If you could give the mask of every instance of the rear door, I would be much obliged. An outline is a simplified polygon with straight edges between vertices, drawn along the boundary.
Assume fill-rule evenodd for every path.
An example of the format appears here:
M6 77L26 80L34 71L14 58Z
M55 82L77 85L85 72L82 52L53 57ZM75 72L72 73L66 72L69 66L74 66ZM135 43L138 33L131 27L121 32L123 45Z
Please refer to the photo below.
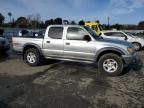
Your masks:
M42 49L45 56L48 57L63 57L63 48L64 50L63 43L63 35L64 27L60 26L56 26L56 27L54 26L53 28L53 26L49 28L48 33L44 34L46 35L44 39L43 45L43 49Z
M66 39L64 41L64 57L67 58L71 58L79 60L94 60L95 54L96 54L95 43L93 41L89 41L89 42L85 40L84 41L84 36L87 35L89 35L83 28L79 27L68 27L66 35Z

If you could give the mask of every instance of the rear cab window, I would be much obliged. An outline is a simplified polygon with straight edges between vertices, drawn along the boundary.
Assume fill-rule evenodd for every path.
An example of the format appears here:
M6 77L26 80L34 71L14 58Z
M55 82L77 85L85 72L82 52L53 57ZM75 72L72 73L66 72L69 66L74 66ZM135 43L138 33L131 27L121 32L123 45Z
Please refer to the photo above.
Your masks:
M52 39L62 39L63 35L63 32L64 28L62 27L50 27L48 33L48 37Z

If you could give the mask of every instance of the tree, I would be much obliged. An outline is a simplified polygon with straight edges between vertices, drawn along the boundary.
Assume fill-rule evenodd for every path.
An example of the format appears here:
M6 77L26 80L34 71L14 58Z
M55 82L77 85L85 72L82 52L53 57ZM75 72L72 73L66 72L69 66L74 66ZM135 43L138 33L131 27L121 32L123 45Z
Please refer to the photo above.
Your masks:
M29 27L34 29L39 28L40 28L40 17L41 19L40 14L30 14L32 15L28 15L27 18L27 19L29 23Z
M42 21L40 23L40 27L41 29L45 29L46 27L45 23Z
M5 18L0 12L0 25L1 27L3 23L5 19Z
M116 25L112 25L110 28L109 25L107 29L113 28L118 30L122 30L123 29L123 25L119 24L114 24Z
M100 21L98 20L94 21L97 23L100 23Z
M46 28L47 26L52 25L54 24L54 20L52 19L48 20L46 20L45 23Z
M78 24L81 25L85 25L85 23L82 19L81 22L80 20Z
M139 22L138 27L138 29L143 30L144 30L144 21L140 21L142 22Z
M75 21L71 21L70 25L71 24L72 25L76 25L76 22Z
M40 25L38 21L36 20L32 20L30 23L30 28L35 29L40 28L38 26Z
M62 18L57 18L54 20L54 24L62 24Z
M68 26L69 22L68 20L67 20L63 20L63 24L67 24Z
M86 21L86 23L90 23L92 21Z
M13 17L12 20L11 27L15 27L15 19Z
M16 26L20 28L27 28L29 25L28 20L24 17L19 17L16 21Z
M10 17L10 21L11 23L11 18L12 14L13 13L9 12L8 15Z

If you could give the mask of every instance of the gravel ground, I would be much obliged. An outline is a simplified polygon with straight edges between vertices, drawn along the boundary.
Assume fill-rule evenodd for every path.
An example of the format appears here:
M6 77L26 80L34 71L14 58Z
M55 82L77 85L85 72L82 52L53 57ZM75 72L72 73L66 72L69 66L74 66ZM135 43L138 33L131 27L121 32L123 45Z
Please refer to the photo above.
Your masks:
M31 67L26 64L22 61L21 56L17 55L13 53L9 53L8 55L1 55L0 58L0 108L143 108L144 106L144 51L140 51L138 54L138 60L136 64L132 65L128 68L126 68L124 72L121 76L115 77L109 77L99 73L96 67L92 65L88 64L71 62L57 61L45 61L42 66L35 67Z

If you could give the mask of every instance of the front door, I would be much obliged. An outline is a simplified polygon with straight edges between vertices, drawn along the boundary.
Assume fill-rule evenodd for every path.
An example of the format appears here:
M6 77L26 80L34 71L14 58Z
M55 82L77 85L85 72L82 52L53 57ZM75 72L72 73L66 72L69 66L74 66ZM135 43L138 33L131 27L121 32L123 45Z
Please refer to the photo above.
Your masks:
M85 40L84 41L84 36L89 34L82 28L78 27L69 27L67 30L66 39L64 41L64 57L67 58L71 58L79 60L94 60L96 50L95 43L93 41L89 41L89 42Z

